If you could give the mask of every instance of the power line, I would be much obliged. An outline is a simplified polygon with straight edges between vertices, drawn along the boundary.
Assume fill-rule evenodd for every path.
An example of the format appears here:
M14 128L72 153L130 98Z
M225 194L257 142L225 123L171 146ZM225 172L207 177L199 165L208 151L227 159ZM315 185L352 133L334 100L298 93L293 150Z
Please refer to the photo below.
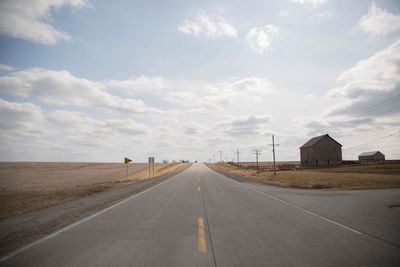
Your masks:
M390 137L400 133L400 131L396 131L398 132L395 132L391 134L387 135L383 137L378 138L364 143L360 144L347 148L343 149L346 150L353 149L353 148L365 145L373 142L380 141L382 140Z
M400 98L396 98L400 96L400 94L398 94L394 96L377 103L363 110L359 110L359 112L355 115L360 116L365 115L371 112L373 113L375 113L378 107L379 109L382 104L387 104L393 101L395 103L400 100ZM370 114L373 115L375 115L374 114ZM373 112L372 111L376 110ZM385 113L387 113L386 111Z
M360 113L362 114L360 115L366 116L370 116L370 117L379 115L380 116L381 116L390 112L394 111L398 109L398 106L392 106L394 107L384 110L383 111L378 109L373 112ZM400 98L399 101L397 102L400 102ZM395 103L394 101L393 103Z
M374 115L383 115L390 112L394 111L399 108L396 106L391 109L387 110L382 113L378 114L371 114Z

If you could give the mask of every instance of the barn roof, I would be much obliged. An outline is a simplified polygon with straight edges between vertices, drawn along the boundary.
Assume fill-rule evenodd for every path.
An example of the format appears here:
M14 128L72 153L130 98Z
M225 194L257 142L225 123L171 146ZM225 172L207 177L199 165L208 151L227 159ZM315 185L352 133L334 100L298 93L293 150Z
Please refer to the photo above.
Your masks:
M321 140L326 137L330 138L331 139L341 146L343 146L327 134L326 134L324 135L323 135L315 137L312 138L299 148L313 147L311 146L313 146L319 142Z
M372 156L378 153L378 152L381 153L380 151L371 151L369 152L364 152L359 155L360 156Z

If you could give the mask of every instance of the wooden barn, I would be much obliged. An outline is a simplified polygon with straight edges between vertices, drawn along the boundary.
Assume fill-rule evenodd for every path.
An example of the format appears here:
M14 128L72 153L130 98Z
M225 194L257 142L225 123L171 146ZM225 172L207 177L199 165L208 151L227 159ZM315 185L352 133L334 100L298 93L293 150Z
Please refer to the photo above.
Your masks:
M379 151L372 151L370 152L365 152L361 153L358 157L359 161L381 161L385 160L385 155Z
M304 166L316 166L337 165L341 163L342 159L342 145L335 140L327 134L319 136L310 139L310 140L300 147L301 165Z

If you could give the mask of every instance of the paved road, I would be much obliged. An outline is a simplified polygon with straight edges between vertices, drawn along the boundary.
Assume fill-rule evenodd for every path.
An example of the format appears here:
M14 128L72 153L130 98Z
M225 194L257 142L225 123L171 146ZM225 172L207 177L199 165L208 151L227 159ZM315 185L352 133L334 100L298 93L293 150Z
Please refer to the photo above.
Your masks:
M338 191L334 192L297 190L285 189L250 183L240 183L215 172L200 164L194 164L191 168L176 176L98 214L60 232L2 261L0 266L216 266L400 266L400 208L386 206L400 204L400 190Z

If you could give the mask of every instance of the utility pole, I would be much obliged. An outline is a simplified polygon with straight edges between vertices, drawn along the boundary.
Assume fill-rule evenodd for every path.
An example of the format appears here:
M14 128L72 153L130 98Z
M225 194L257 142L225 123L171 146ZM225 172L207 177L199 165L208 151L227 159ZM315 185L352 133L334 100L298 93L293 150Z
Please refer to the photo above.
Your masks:
M274 175L276 175L276 168L275 153L275 146L279 146L281 144L275 144L274 139L274 135L272 135L272 144L269 144L269 146L272 146L273 156L273 165Z
M237 156L237 164L240 165L239 158L239 153L240 155L239 149L238 147L236 152Z
M223 161L222 158L222 152L224 151L219 151L220 155L220 161L222 162Z
M255 155L256 155L256 162L257 170L259 170L258 156L261 154L261 150L253 150Z

